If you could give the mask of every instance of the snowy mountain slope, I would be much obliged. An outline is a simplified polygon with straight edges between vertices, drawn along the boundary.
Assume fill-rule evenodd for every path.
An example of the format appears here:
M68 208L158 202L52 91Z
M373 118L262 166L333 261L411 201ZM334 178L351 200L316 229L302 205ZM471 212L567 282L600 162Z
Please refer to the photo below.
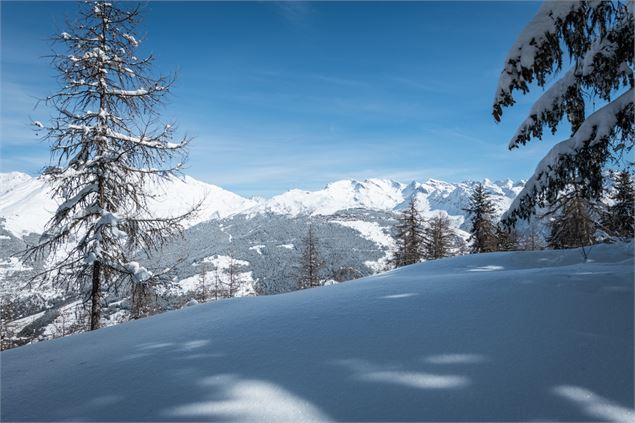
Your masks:
M250 211L250 213L267 212L296 216L300 214L331 215L342 210L359 208L375 210L391 210L404 201L403 192L405 185L394 181L382 179L368 179L362 182L354 180L342 180L330 183L323 190L311 191L306 191L295 189L273 197Z
M113 327L2 352L2 420L194 421L400 421L532 421L562 420L577 421L634 421L633 378L633 244L594 246L586 263L579 250L501 253L464 256L410 266L349 283L273 296L240 298L196 306Z
M51 198L49 186L41 179L17 172L13 172L9 174L0 174L0 180L2 184L0 190L0 217L5 218L4 227L10 232L18 237L32 233L42 233L45 225L56 209L56 204Z
M199 201L204 201L200 213L187 224L191 225L214 218L223 218L242 210L250 208L256 204L255 200L246 199L214 185L204 183L188 176L182 178L172 177L166 180L151 181L146 188L148 192L157 198L149 200L149 207L159 216L168 216L181 214ZM43 177L35 178L19 172L0 174L1 187L0 192L0 216L6 219L5 228L16 236L22 236L32 232L40 234L56 208L56 202L50 198L50 188Z
M149 192L163 194L149 205L160 215L177 214L200 199L205 198L202 211L186 230L183 237L165 245L160 255L150 259L138 258L157 272L172 263L177 263L172 285L165 287L160 309L178 308L194 295L193 286L198 286L201 272L210 272L210 284L215 278L215 269L202 270L198 263L207 257L231 255L245 263L244 269L250 276L244 293L272 294L297 290L298 266L308 225L313 224L317 234L319 252L325 264L319 273L322 280L344 281L369 275L384 269L394 247L392 235L396 214L415 195L423 214L448 213L458 236L465 238L467 226L462 208L466 206L475 182L455 184L432 180L423 183L413 182L407 185L388 180L374 179L363 181L344 180L330 184L322 190L307 192L295 190L268 200L249 200L188 177L149 186ZM14 324L18 338L25 340L41 338L45 333L53 333L52 326L59 325L64 313L57 313L82 295L79 291L67 292L58 287L46 286L24 287L32 274L40 270L43 263L21 263L20 254L28 242L37 242L37 235L25 233L41 231L55 207L43 179L17 173L1 174L0 213L0 300L12 303L15 307L12 319L23 320L31 316L40 316L30 321L28 328ZM115 306L104 310L106 324L112 324L126 318L125 290L105 300ZM501 209L510 201L518 184L484 181Z
M159 196L149 204L158 216L177 215L192 205L203 199L203 206L198 216L188 224L192 225L212 219L224 218L239 213L251 216L270 213L294 217L301 215L332 215L344 210L359 209L378 211L391 211L402 208L412 197L416 197L424 214L430 215L439 210L447 212L460 227L464 221L464 211L476 182L467 182L452 184L435 180L405 184L386 179L342 180L328 184L324 189L313 191L292 190L265 200L246 199L216 186L186 176L182 179L172 178L165 182L148 184L148 193ZM55 203L50 197L49 190L43 178L34 178L18 172L0 174L0 218L6 218L5 228L18 237L30 233L41 233L46 223L55 209ZM504 212L523 186L522 182L502 181L492 182L486 179L483 183L491 194L498 213Z
M315 191L291 190L261 203L246 212L252 214L265 212L295 216L302 214L317 215L331 215L343 210L358 209L381 211L389 211L402 208L414 197L418 200L422 213L429 215L438 210L443 210L452 215L465 216L463 208L467 206L471 193L478 182L472 181L453 184L432 179L423 183L414 181L408 184L385 179L367 179L363 181L351 180L341 180L328 184L324 189ZM512 180L492 182L486 178L482 183L491 194L498 213L504 212L523 186L523 181L514 183Z

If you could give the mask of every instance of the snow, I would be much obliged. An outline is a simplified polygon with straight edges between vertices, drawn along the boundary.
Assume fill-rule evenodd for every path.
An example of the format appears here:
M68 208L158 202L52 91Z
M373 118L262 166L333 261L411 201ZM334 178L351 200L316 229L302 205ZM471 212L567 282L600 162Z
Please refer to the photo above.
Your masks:
M132 45L135 47L138 47L139 43L135 38L134 36L126 33L125 32L122 36Z
M522 190L514 200L507 211L502 215L501 220L511 216L513 212L519 209L522 201L533 193L540 192L542 187L546 186L550 178L558 179L558 165L561 158L567 155L575 155L588 141L588 147L592 147L597 143L605 139L614 131L618 113L632 106L635 89L630 89L610 103L604 106L587 117L572 137L556 144L539 163Z
M249 250L252 250L257 252L257 254L262 255L262 250L267 247L264 245L256 245L249 247Z
M382 228L377 222L358 221L354 221L332 220L332 222L354 229L363 235L367 239L371 240L381 247L392 249L395 247L395 241L389 232L389 228Z
M184 294L188 292L193 292L200 288L202 282L208 288L214 288L217 277L222 286L227 286L231 280L228 273L233 261L236 271L235 278L235 282L238 286L236 293L236 297L255 295L255 291L253 287L255 281L252 272L243 270L251 264L248 261L233 259L229 256L219 255L213 255L202 259L200 263L195 265L199 266L203 264L209 265L210 270L182 279L175 284L166 288L159 286L159 293L164 289L168 290L174 295Z
M362 181L352 180L341 180L329 184L321 190L309 191L294 189L261 202L246 212L249 216L261 213L272 213L292 216L305 215L334 215L341 211L353 209L361 209L383 211L399 210L407 205L412 197L416 197L425 216L431 216L445 207L455 222L458 217L463 218L464 212L462 208L466 206L460 200L473 189L475 182L467 182L452 184L432 179L422 183L414 181L409 184L405 184L392 180L375 178ZM523 186L509 181L492 182L485 179L484 186L495 195L501 213L510 203Z
M573 11L584 6L584 2L559 0L560 1L547 1L543 2L533 19L524 29L510 50L505 60L505 65L499 78L494 104L501 102L507 97L511 95L512 88L517 88L520 81L531 80L526 71L530 68L533 78L533 68L541 46L557 33L556 23L564 18Z
M32 233L42 233L46 223L52 216L58 205L50 197L50 185L44 184L42 178L34 178L23 173L13 172L8 174L0 174L0 216L6 219L5 228L13 234L18 237Z
M204 183L193 178L187 176L183 178L171 177L166 180L149 180L145 191L157 197L148 201L150 209L158 216L172 216L182 214L191 206L202 200L203 202L200 213L189 221L186 226L190 226L214 218L223 218L252 207L257 203L253 200L244 198L214 185ZM50 186L45 178L41 177L36 178L20 172L0 173L0 216L6 219L5 228L14 235L18 237L32 233L42 233L45 225L52 216L57 207L58 203L50 198Z
M465 182L454 184L431 179L423 183L415 182L408 184L382 179L369 179L364 181L344 180L331 183L321 190L311 192L298 190L293 190L269 199L247 199L216 186L186 176L182 178L171 177L166 180L150 180L145 190L158 198L149 200L150 209L158 216L170 216L179 215L198 202L203 201L200 212L188 222L187 226L213 219L220 219L239 214L249 217L264 213L273 213L294 216L302 214L314 215L335 214L341 211L358 208L383 211L400 210L414 196L422 206L422 212L427 218L445 210L456 229L463 224L467 200L476 182ZM56 208L56 202L49 198L49 188L44 178L34 178L22 173L0 173L0 217L7 218L6 229L19 237L31 232L40 233ZM507 209L523 186L523 182L483 180L483 185L492 194L498 214Z
M529 140L532 133L532 126L537 122L546 122L553 114L554 109L557 110L566 97L568 90L577 83L576 81L575 70L571 69L562 78L557 81L533 104L527 117L519 127L509 143L508 148L512 149Z
M214 301L92 332L2 351L2 420L199 421L522 421L634 421L633 243L590 247L590 261L586 263L580 250L493 253L450 258L409 266L360 280L280 295ZM487 272L469 271L487 267L499 270Z
M22 330L27 326L41 317L47 312L43 311L35 314L11 321L12 322L7 322L7 329L16 333L20 332Z
M17 257L10 257L7 259L0 259L0 280L3 280L17 272L23 272L27 271L32 270L32 267L27 266Z
M270 212L295 216L302 214L323 215L329 215L341 210L356 208L363 208L379 210L388 210L393 208L403 200L402 190L404 186L397 182L385 179L368 179L362 182L354 180L343 180L330 183L322 190L312 192L295 189L274 197L254 209L253 212Z
M376 243L379 246L383 248L386 252L385 256L376 261L366 261L364 264L375 272L378 272L385 269L393 251L395 251L396 245L394 238L390 234L390 228L382 228L377 222L333 220L332 222L351 228L357 231L365 238Z
M138 88L140 89L132 90L131 90L110 89L107 94L127 97L143 96L147 94L148 94L148 90L144 88Z
M131 275L135 283L140 283L145 282L153 276L152 272L148 271L145 267L141 266L138 262L132 261L125 265L126 269Z

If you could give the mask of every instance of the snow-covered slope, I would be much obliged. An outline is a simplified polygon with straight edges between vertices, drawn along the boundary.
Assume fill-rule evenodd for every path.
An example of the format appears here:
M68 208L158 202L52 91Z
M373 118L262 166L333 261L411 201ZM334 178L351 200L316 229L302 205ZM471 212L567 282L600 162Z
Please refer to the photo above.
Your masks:
M306 191L295 189L274 197L260 205L250 212L259 212L264 211L295 216L301 214L331 215L338 211L355 208L361 208L377 210L391 210L404 200L402 192L405 186L398 182L382 179L369 179L362 182L354 180L342 180L328 184L324 189L316 191Z
M343 210L352 209L364 209L382 211L388 211L404 207L412 198L416 197L425 215L437 210L444 210L453 215L465 215L463 208L467 206L469 198L477 181L454 184L431 179L423 183L414 181L408 184L385 179L367 179L363 181L351 180L341 180L328 184L324 189L315 191L291 190L261 203L249 211L248 213L269 212L294 216L302 214L319 215L331 215ZM523 186L523 182L514 183L510 180L492 182L486 178L482 183L491 195L499 213L504 212Z
M2 420L157 421L161 420L288 421L346 420L351 421L545 421L552 420L589 421L607 420L631 422L635 419L633 379L633 244L594 246L586 263L578 250L482 254L422 263L353 282L274 296L240 298L201 305L89 333L17 348L2 353Z
M257 203L253 200L246 199L214 185L204 183L188 176L182 178L172 177L166 180L160 180L149 182L146 190L157 197L149 202L150 208L159 216L178 215L200 201L204 201L200 213L187 224L191 225L214 218L222 218L252 207ZM18 237L31 233L41 233L56 208L56 202L50 198L50 188L44 177L35 178L19 172L0 173L0 217L6 219L5 228Z

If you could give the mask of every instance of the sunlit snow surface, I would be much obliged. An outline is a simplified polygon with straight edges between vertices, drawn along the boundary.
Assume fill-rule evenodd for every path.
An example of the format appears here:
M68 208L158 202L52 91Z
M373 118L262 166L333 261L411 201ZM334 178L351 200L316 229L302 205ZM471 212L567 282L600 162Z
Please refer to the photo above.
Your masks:
M423 263L352 282L274 296L241 298L204 304L88 333L13 349L2 353L2 420L46 420L155 421L159 420L274 421L502 421L633 421L633 243L592 247L586 263L580 250L482 254Z

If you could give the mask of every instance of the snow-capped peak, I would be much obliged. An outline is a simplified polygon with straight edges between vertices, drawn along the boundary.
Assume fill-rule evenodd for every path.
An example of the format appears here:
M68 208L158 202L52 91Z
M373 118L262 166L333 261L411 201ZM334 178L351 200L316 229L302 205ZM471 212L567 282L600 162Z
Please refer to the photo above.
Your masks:
M149 206L156 216L173 216L185 212L189 207L202 201L202 206L199 213L187 223L188 226L214 218L222 218L253 207L258 203L254 200L247 199L214 185L205 183L188 176L180 177L172 176L167 178L149 181L146 190L156 198L149 199ZM0 173L0 217L6 219L3 227L18 237L32 233L41 233L57 207L57 202L51 198L50 186L45 177L34 177L18 172Z
M321 215L330 215L342 210L358 208L366 208L376 210L390 210L403 201L403 190L406 185L387 179L377 179L373 178L362 181L354 180L340 180L327 184L322 190L312 191L292 190L280 195L275 196L258 207L251 212L271 212L279 214L298 215L302 214Z
M270 213L293 216L304 215L332 215L347 209L364 209L376 211L389 211L401 209L414 197L417 201L417 205L425 215L441 210L453 216L465 216L464 210L477 181L450 183L434 179L423 182L413 181L407 184L389 179L372 178L363 180L347 179L331 182L322 189L314 191L294 189L268 199L256 198L247 199L217 186L203 182L189 176L167 178L149 183L146 189L157 198L150 201L150 207L157 216L179 215L190 206L202 201L202 208L196 217L190 221L189 225L213 219L223 218L242 213L251 216L263 213ZM44 178L31 176L18 172L0 173L0 217L6 219L5 227L18 237L32 232L41 233L56 207L56 203L50 197L49 185ZM497 211L501 213L506 210L523 186L523 182L503 181L491 181L486 179L481 182L492 195Z

